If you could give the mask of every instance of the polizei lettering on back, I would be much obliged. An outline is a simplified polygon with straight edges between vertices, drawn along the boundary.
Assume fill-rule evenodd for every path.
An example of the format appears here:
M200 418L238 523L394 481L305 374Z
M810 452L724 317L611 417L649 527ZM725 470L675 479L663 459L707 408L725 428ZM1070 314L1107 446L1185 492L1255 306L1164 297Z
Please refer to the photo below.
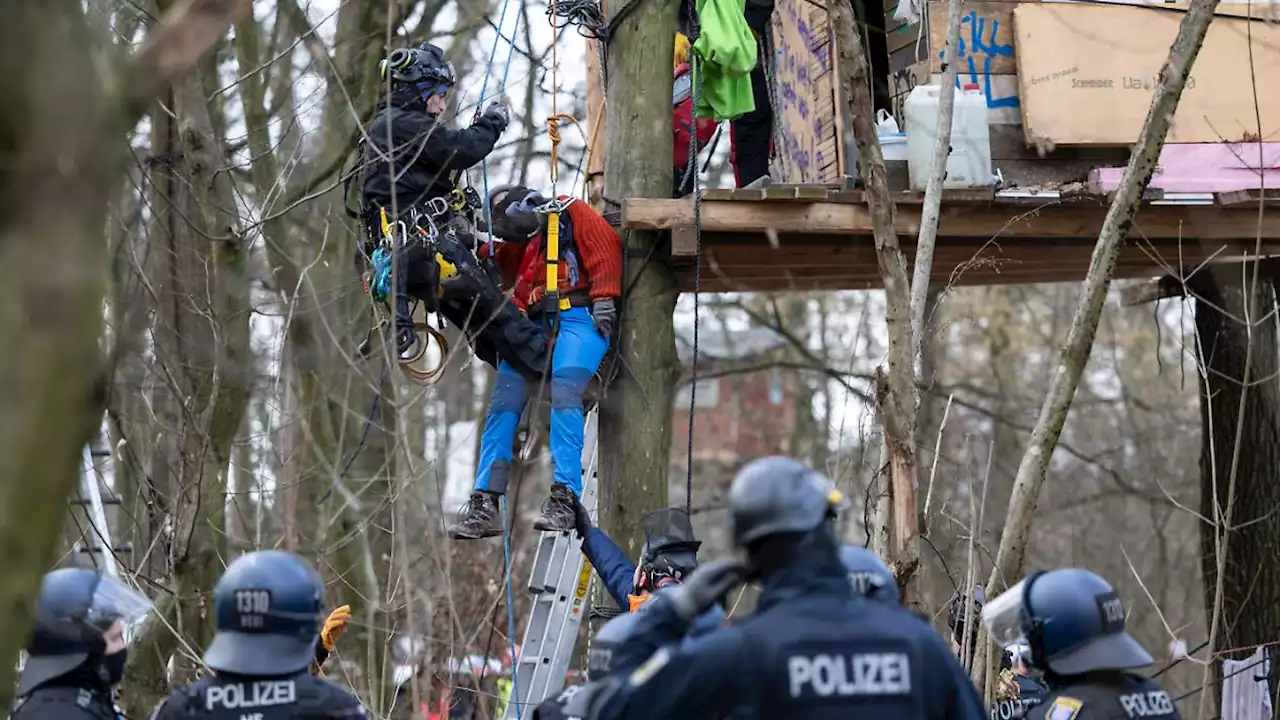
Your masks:
M787 660L791 698L812 697L893 696L909 695L912 689L910 660L906 653L873 653L794 655Z
M1151 690L1149 691L1124 694L1119 697L1120 703L1122 708L1129 718L1141 718L1162 717L1173 714L1174 710L1173 702L1167 692L1163 690Z
M298 696L294 680L279 680L277 681L258 681L211 686L205 690L206 711L211 711L216 708L231 709L244 709L294 704Z

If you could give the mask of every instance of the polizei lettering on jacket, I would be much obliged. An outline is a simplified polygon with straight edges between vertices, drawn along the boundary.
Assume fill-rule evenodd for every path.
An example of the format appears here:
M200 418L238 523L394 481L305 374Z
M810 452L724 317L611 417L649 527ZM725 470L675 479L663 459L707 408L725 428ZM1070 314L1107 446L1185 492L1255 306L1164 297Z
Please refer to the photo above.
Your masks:
M206 711L212 711L216 708L231 709L246 709L294 704L298 696L294 680L279 680L277 681L258 681L211 686L205 691Z
M911 671L909 655L898 652L872 653L795 655L788 658L789 687L792 698L813 697L890 696L909 695L911 691Z
M1129 718L1156 718L1174 714L1173 702L1167 692L1163 690L1151 690L1149 691L1129 693L1120 696L1119 700L1122 708Z

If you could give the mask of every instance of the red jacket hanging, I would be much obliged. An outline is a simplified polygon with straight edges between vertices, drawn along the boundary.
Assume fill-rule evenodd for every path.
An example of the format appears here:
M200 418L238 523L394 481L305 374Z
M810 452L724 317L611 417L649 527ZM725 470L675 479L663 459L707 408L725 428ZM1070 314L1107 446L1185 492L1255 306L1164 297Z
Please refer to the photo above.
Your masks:
M559 295L572 299L579 298L584 301L619 297L621 292L622 262L622 246L618 234L602 216L585 203L579 200L571 203L561 214ZM521 310L527 311L545 296L546 256L543 244L543 235L540 231L526 243L499 242L495 244L494 260L505 285L513 289L513 300ZM489 256L489 244L483 244L477 253L482 259Z
M689 64L685 63L677 66L674 72L673 107L673 168L685 168L688 164L691 139L691 128L693 128L692 77ZM706 148L720 123L712 118L701 118L696 121L697 144L699 149ZM731 157L734 155L731 144Z

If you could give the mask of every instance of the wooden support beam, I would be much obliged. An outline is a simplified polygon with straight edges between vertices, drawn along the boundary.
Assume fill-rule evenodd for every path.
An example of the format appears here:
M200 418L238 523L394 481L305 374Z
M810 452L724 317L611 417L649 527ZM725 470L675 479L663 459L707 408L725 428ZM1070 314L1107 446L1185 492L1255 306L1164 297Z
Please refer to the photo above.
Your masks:
M1129 307L1155 302L1165 298L1183 297L1186 293L1184 284L1177 278L1172 276L1164 276L1159 278L1132 284L1119 288L1118 295L1122 306Z
M767 228L780 233L871 235L871 214L866 206L846 203L762 201L754 202L703 200L701 212L701 230L703 234L724 232L761 233ZM1037 207L1007 207L1000 204L944 207L938 234L956 237L1096 238L1107 210L1104 206L1058 204L1051 201ZM1280 218L1263 216L1261 229L1257 211L1246 204L1232 207L1206 206L1145 206L1135 220L1135 238L1215 240L1255 237L1260 229L1263 239L1280 239ZM631 198L623 201L622 222L624 229L667 230L694 225L692 200ZM895 226L900 234L912 236L920 221L919 206L900 203Z

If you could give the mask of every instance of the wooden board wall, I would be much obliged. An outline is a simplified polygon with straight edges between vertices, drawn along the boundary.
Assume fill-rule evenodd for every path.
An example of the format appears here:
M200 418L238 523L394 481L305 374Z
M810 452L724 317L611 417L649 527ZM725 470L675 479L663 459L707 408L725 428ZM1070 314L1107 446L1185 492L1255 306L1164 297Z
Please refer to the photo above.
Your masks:
M1015 9L1018 46L1017 64L1023 71L1019 92L1028 99L1022 111L1027 139L1056 144L1127 144L1135 141L1146 117L1157 80L1185 13L1161 7L1068 3L1022 3ZM1169 133L1169 143L1238 142L1280 136L1280 95L1272 85L1280 71L1280 25L1219 16L1211 25L1188 80ZM1257 105L1256 109L1250 67L1257 76Z
M841 181L843 174L843 158L839 147L842 134L836 112L835 55L832 51L833 35L825 6L812 0L778 0L772 21L773 58L772 73L778 107L775 112L781 123L776 134L779 140L771 168L771 176L776 183L832 183Z

